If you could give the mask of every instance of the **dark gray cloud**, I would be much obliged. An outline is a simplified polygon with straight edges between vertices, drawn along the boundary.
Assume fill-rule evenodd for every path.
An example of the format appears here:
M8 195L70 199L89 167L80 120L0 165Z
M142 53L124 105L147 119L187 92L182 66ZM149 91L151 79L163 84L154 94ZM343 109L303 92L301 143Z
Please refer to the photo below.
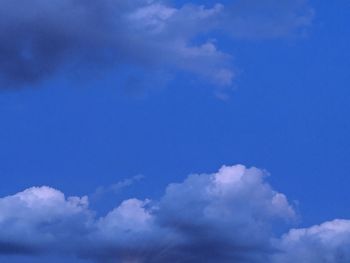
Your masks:
M102 69L106 67L135 66L156 73L167 71L172 72L184 71L201 78L207 79L219 86L229 86L236 75L232 67L230 55L218 50L210 32L219 30L223 30L236 37L278 37L287 35L310 24L311 18L307 3L301 0L295 1L290 0L238 1L233 4L213 4L208 7L186 4L177 8L164 1L134 0L136 1L108 0L93 1L89 0L55 0L51 1L39 0L28 1L24 0L2 0L0 7L0 77L3 87L21 86L36 83L61 71L72 72L82 68Z
M0 7L0 36L2 40L0 44L0 74L7 83L21 85L39 81L66 67L73 70L77 67L107 67L119 65L135 65L154 70L165 68L187 71L201 75L211 72L214 78L225 82L229 81L230 76L221 77L222 73L230 70L227 56L216 50L213 44L205 42L199 45L191 45L190 40L207 29L212 16L219 12L219 6L207 9L194 6L177 9L155 1L140 0L136 1L106 0L97 1L79 0L46 1L42 0L27 1L23 0L3 0Z

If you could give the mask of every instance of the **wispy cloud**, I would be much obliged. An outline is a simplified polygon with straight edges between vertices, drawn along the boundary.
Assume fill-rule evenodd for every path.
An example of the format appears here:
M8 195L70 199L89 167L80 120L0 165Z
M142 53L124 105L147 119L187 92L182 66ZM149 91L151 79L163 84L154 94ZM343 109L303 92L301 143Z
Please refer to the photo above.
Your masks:
M114 184L107 186L102 186L98 187L95 191L91 196L91 198L98 198L103 195L109 193L117 193L124 189L125 188L130 186L144 179L145 178L144 175L139 174L132 177L128 178L127 178Z
M125 200L117 207L102 217L97 217L95 212L88 207L88 197L65 197L62 192L48 187L31 188L11 196L0 198L0 255L26 255L35 261L36 255L54 254L59 255L74 255L82 259L87 259L97 262L221 262L258 263L262 262L283 263L300 262L317 263L321 262L334 263L350 262L350 255L347 249L350 243L350 220L336 220L308 228L288 230L298 216L284 194L277 192L267 183L265 173L257 168L247 168L241 165L222 167L218 172L211 174L192 174L181 183L169 184L163 197L158 200L147 200L131 199ZM131 181L125 181L118 184L117 188L129 185ZM286 234L278 237L281 228L286 230Z
M222 23L223 29L235 39L268 39L275 38L294 37L302 35L306 32L305 30L310 26L313 20L315 11L308 4L308 0L284 0L280 1L276 0L264 0L260 1L254 0L239 0L227 5L227 11L224 15L224 23Z

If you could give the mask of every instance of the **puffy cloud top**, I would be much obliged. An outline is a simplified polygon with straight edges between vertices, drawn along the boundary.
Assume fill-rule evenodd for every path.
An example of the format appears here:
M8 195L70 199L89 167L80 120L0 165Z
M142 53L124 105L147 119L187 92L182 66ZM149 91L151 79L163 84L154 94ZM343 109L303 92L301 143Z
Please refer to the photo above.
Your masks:
M17 194L0 199L0 222L1 230L0 247L1 253L38 253L43 250L51 250L51 246L53 246L64 239L70 240L71 238L76 239L80 233L86 231L86 226L91 216L91 212L87 210L88 204L87 197L71 197L66 199L63 193L48 187L33 187Z
M350 262L350 220L333 220L335 221L326 222L320 225L313 226L305 229L293 229L287 234L283 236L279 245L282 253L276 255L273 262L280 263L290 263L294 262L307 263L316 263L320 262L329 263L343 263Z

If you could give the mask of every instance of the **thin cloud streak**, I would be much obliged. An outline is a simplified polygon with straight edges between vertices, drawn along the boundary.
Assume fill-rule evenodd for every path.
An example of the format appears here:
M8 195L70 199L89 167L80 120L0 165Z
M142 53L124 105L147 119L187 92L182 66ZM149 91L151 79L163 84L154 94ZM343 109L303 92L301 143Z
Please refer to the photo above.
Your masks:
M112 193L116 194L117 193L118 193L125 188L132 186L134 184L139 182L145 178L145 176L140 174L132 177L128 178L106 187L107 186L102 186L98 187L95 191L95 192L89 197L93 199L97 199L100 197L105 194Z

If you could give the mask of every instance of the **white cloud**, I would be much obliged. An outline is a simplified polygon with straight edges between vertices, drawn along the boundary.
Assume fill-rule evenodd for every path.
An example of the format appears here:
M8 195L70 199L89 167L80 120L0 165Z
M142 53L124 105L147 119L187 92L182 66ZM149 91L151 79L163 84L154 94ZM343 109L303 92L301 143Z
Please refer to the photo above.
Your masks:
M30 254L45 249L51 250L51 246L64 240L73 240L77 238L79 234L85 232L92 217L92 212L88 210L88 202L87 197L70 197L66 199L63 193L54 189L47 187L33 187L17 194L0 199L0 243L2 247L1 251L6 254L15 252L20 254L21 252ZM64 249L64 245L59 247Z
M32 188L11 196L0 198L0 253L5 254L43 254L48 253L69 254L104 262L110 260L130 262L171 262L176 259L181 262L199 261L210 262L217 260L224 262L237 258L241 262L250 261L254 262L260 258L268 257L272 246L271 239L274 223L293 219L296 215L284 195L273 190L265 180L264 172L255 168L247 168L241 165L235 166L224 166L215 174L192 174L182 183L169 185L163 197L158 201L131 199L124 201L104 217L96 217L88 207L87 197L65 197L63 193L48 187ZM210 248L212 257L202 251Z
M140 200L135 198L126 200L104 216L97 216L88 206L88 197L67 197L60 191L47 187L34 187L13 195L0 198L0 258L14 254L14 262L22 256L23 262L35 262L47 257L59 257L78 258L95 262L184 262L291 263L297 262L304 263L350 263L350 220L335 220L307 228L288 230L291 222L296 218L296 214L285 195L274 190L267 182L265 172L256 168L247 168L242 165L222 166L218 172L210 174L191 174L183 182L170 184L160 200ZM284 228L287 232L279 238L278 234Z
M303 263L317 263L321 262L328 263L345 263L350 262L350 220L333 220L335 221L326 222L320 225L313 226L309 228L299 229L292 229L278 241L278 246L281 252L274 256L273 262L280 263L292 263L296 262Z
M116 232L123 231L135 231L148 230L153 218L150 212L145 209L145 207L148 201L143 201L136 199L130 199L122 202L119 207L108 213L106 217L100 219L98 223L99 228L107 235L115 235Z

